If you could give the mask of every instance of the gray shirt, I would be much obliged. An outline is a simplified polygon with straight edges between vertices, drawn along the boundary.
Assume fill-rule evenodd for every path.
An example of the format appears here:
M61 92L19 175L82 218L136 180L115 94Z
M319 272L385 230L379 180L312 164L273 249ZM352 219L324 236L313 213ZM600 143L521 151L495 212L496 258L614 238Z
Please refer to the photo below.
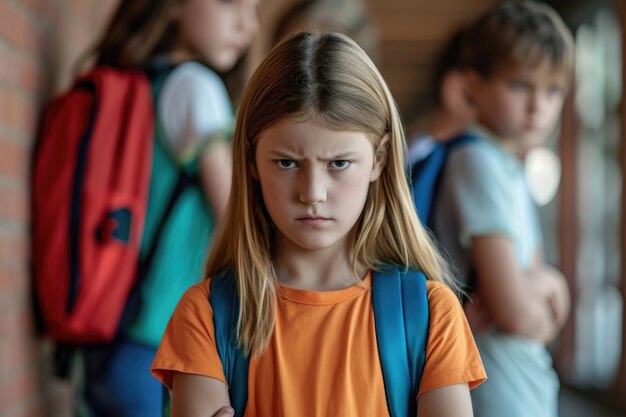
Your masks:
M541 246L541 234L537 210L528 190L522 162L514 155L508 152L484 130L473 129L479 139L475 142L459 146L451 151L443 173L434 212L433 224L436 235L456 265L458 279L467 283L471 267L469 249L472 237L488 235L506 236L513 242L519 269L526 269L532 261L535 251ZM474 335L489 379L471 393L476 417L557 417L558 380L553 369L550 355L542 344L523 337L510 335L497 331L487 334Z

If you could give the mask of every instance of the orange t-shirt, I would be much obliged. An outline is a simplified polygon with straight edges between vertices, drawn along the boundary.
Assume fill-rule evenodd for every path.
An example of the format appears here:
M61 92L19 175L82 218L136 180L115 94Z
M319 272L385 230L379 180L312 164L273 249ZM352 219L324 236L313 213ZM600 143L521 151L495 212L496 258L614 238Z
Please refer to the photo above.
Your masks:
M294 289L279 285L275 329L267 349L261 355L252 357L249 367L248 398L245 416L291 416L314 417L331 415L346 416L389 416L376 340L374 320L370 290L371 273L364 280L365 287L357 285L341 290L324 292ZM452 384L467 383L473 388L485 380L486 376L479 354L459 301L448 287L438 282L427 281L430 318L426 360L418 396L427 391ZM152 366L152 373L170 389L174 371L208 376L226 382L215 344L212 310L208 301L210 281L206 280L189 289L179 303L168 325Z

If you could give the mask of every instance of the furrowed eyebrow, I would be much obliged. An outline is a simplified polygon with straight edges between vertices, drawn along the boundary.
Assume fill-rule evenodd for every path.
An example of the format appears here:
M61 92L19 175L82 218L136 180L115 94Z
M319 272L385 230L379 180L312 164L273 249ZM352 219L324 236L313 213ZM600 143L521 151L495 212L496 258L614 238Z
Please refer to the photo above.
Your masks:
M360 153L355 151L349 151L334 155L333 155L327 158L324 158L324 160L341 160L354 158L360 155Z
M356 151L348 151L337 154L332 154L318 158L319 160L326 161L342 160L347 159L351 159L359 156L361 154ZM306 159L306 155L302 157L300 154L292 153L291 151L283 150L271 150L269 152L270 156L278 158L289 159L295 160Z
M291 152L292 151L280 150L273 150L269 151L270 156L285 159L292 159L294 160L301 159L303 158L299 155Z

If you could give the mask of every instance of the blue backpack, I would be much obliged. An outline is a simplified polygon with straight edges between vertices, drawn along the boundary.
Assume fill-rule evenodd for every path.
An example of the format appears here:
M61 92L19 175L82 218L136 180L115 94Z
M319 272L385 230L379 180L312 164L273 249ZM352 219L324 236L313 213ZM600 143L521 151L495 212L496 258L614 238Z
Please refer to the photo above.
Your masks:
M466 132L453 139L446 142L437 142L430 153L424 158L415 163L411 168L410 176L411 180L412 196L418 216L424 226L431 228L432 224L432 216L433 210L445 165L450 152L457 147L474 142L478 139L474 134Z
M386 266L380 271L372 272L372 301L375 321L376 335L388 406L391 417L414 417L417 412L416 399L425 362L426 348L428 337L429 317L428 302L425 283L426 278L422 272L401 269L396 266ZM249 357L237 346L236 329L239 307L239 299L236 281L232 271L228 270L211 279L209 300L213 310L216 344L228 385L231 404L237 417L244 416L247 400Z

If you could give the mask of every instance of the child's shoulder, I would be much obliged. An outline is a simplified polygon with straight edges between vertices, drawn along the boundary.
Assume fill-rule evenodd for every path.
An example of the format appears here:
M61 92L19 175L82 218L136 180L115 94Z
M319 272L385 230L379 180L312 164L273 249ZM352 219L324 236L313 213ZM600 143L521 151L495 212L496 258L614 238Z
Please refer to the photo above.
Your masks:
M197 304L200 302L205 303L208 299L210 291L210 279L204 279L199 282L193 285L187 289L181 299L181 303L183 302L187 304Z
M432 326L439 327L441 326L446 327L448 321L456 321L463 316L463 306L460 299L452 289L442 282L426 280L426 292L428 295L428 309Z
M519 171L520 162L515 157L503 148L498 139L481 129L471 129L466 133L474 138L473 140L466 143L453 149L449 157L449 166L452 171L458 171L462 175L471 175L476 178L491 177L495 174L500 175L506 175L512 170Z
M477 126L472 126L462 135L471 138L471 140L466 141L463 145L459 146L454 149L460 154L471 156L487 158L498 156L500 146L497 138L492 135L487 131Z
M162 97L171 97L182 99L186 97L195 97L209 99L213 100L218 99L227 102L222 104L230 105L230 102L226 87L221 77L214 71L205 65L195 61L189 61L177 65L171 72L164 81L163 88Z
M458 297L450 287L444 283L437 281L430 280L426 280L426 287L430 308L432 309L433 305L444 308L451 304L455 304L460 302Z

